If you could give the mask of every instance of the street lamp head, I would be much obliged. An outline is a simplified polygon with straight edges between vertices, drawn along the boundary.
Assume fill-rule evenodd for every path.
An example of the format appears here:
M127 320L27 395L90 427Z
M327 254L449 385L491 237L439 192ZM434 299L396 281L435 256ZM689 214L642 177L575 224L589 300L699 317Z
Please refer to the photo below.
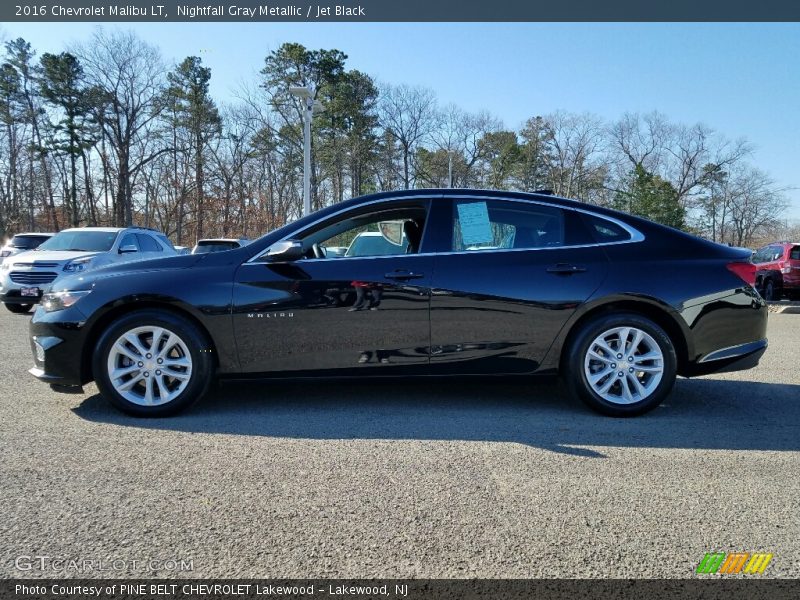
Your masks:
M312 91L310 87L302 86L290 86L289 89L290 94L302 98L308 98L312 96Z

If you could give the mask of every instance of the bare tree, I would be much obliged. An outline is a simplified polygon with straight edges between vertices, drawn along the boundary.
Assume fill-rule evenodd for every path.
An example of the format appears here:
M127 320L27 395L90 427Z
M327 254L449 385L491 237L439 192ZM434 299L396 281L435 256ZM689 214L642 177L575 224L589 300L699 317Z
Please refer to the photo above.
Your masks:
M88 80L103 92L102 102L97 108L97 118L108 144L113 151L116 174L114 206L114 222L119 225L131 225L133 218L133 199L132 180L140 169L160 154L169 151L169 147L153 147L148 143L153 133L161 108L159 100L164 83L165 69L158 49L142 41L131 32L116 31L110 32L98 28L89 43L77 46L74 51L81 59L85 67Z
M402 182L405 189L409 189L412 185L411 168L411 162L415 149L434 129L436 122L436 99L433 91L423 87L414 87L403 84L398 86L384 85L379 106L380 122L384 129L388 132L400 147L402 160Z
M589 113L575 114L557 112L545 117L550 133L548 141L551 148L551 183L556 194L569 197L587 198L591 188L599 185L598 175L605 172L600 165L599 152L604 143L604 126L599 118Z

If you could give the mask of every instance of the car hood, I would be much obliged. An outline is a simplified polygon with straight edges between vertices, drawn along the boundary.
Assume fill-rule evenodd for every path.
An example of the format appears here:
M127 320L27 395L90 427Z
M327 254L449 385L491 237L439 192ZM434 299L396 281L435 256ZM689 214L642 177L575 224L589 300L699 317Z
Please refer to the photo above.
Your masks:
M31 251L26 251L14 256L14 261L25 262L52 262L65 263L80 258L90 257L98 254L101 252L75 251L47 251L33 250Z
M158 270L181 269L192 267L209 255L174 255L167 257L116 263L78 274L71 275L57 281L53 286L52 291L90 289L96 281L103 279L135 273Z

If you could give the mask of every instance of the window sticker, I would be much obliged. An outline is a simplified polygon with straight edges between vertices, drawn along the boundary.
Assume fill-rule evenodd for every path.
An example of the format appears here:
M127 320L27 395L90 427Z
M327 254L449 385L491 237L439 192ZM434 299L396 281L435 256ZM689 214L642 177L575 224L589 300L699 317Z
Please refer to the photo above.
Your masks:
M458 215L462 241L464 246L470 246L493 243L494 237L492 231L486 202L472 202L472 203L457 204Z

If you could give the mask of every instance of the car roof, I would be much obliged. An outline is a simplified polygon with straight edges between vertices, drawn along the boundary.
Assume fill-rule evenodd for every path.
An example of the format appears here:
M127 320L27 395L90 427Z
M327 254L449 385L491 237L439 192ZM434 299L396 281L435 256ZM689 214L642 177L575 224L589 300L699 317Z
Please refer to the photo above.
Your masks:
M111 227L95 227L87 227L71 228L62 230L62 232L69 232L90 231L105 232L110 233L114 233L122 231L129 228Z
M198 240L197 244L208 242L214 242L235 243L239 243L245 240L240 239L229 238L207 238Z

